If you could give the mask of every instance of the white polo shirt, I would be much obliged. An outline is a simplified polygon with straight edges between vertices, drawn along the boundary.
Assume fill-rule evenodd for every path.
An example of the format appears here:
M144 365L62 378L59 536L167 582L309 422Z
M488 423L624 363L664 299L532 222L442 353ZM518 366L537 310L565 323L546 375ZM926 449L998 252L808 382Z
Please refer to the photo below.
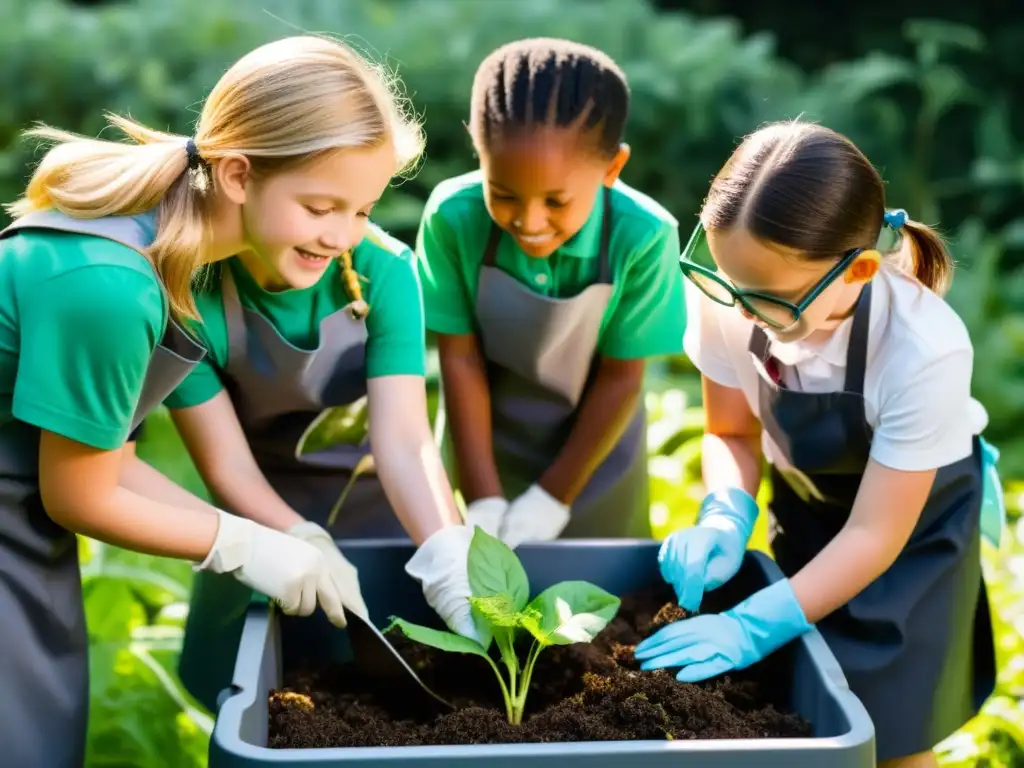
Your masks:
M870 454L876 462L895 469L910 471L942 467L971 455L973 435L980 434L988 422L984 408L970 396L974 350L963 322L943 299L892 266L883 265L873 280L864 391L866 419L874 431ZM748 348L753 324L735 308L714 303L685 279L688 325L684 339L684 350L701 373L722 386L741 388L754 415L759 417L758 392L759 376ZM783 379L789 388L810 392L840 391L844 384L848 344L853 318L848 318L824 341L782 344L772 341L772 354L782 363ZM791 469L774 442L763 430L762 445L766 459L788 475Z

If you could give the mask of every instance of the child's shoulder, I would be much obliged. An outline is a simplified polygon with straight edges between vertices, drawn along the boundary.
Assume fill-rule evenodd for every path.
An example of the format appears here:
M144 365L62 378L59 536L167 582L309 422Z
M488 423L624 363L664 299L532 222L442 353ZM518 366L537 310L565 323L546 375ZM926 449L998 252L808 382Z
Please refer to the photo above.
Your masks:
M611 188L611 208L613 219L613 239L628 245L632 250L641 250L656 241L669 239L677 242L679 223L675 216L655 199L619 180Z
M448 220L477 215L487 216L483 190L483 173L479 170L474 170L442 181L433 188L424 207L424 218L439 215Z

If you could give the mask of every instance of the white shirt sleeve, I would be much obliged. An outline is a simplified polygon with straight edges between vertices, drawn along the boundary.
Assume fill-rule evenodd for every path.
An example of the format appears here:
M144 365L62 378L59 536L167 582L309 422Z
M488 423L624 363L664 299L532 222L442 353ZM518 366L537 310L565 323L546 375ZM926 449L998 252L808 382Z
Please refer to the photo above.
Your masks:
M684 335L684 351L699 371L706 377L723 386L739 388L741 383L727 349L724 331L722 327L723 311L736 311L714 303L688 280L684 277L687 325Z
M953 463L970 455L973 445L973 433L971 417L971 382L973 362L973 349L960 348L926 362L913 355L910 361L893 359L884 375L899 379L880 402L878 425L874 433L870 455L879 463L896 470L915 471L937 468Z

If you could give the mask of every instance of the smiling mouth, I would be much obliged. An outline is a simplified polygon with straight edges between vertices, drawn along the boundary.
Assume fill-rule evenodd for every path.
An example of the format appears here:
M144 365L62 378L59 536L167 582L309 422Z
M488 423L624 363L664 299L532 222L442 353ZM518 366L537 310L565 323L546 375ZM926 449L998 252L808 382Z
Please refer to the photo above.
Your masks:
M556 236L554 234L536 235L529 235L517 234L516 238L521 242L528 245L540 245L550 241Z
M293 249L302 257L308 260L319 262L323 262L332 258L332 256L326 256L312 253L300 248Z

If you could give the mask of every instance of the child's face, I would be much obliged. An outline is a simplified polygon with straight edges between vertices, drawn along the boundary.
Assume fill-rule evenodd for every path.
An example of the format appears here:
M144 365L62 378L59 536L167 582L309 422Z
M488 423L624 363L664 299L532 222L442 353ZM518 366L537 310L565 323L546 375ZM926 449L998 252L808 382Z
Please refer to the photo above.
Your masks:
M754 291L799 304L836 263L830 260L808 260L796 251L756 240L745 229L739 227L729 230L708 230L706 234L708 245L718 270L736 289ZM850 284L840 275L802 312L794 327L781 330L772 328L737 304L737 308L749 319L761 326L770 337L782 343L799 341L818 331L828 331L839 325L848 313L859 291L861 284Z
M258 258L258 262L270 283L281 287L304 288L315 285L333 259L357 245L364 237L367 222L373 205L382 195L396 170L394 148L388 143L376 148L339 150L296 168L248 182L243 207L245 241Z
M573 129L539 128L524 136L495 136L480 154L486 205L493 220L513 237L522 251L532 258L546 258L578 232L589 218L601 186L613 184L630 154L625 146L610 160L601 156L594 147L593 137L583 136Z

